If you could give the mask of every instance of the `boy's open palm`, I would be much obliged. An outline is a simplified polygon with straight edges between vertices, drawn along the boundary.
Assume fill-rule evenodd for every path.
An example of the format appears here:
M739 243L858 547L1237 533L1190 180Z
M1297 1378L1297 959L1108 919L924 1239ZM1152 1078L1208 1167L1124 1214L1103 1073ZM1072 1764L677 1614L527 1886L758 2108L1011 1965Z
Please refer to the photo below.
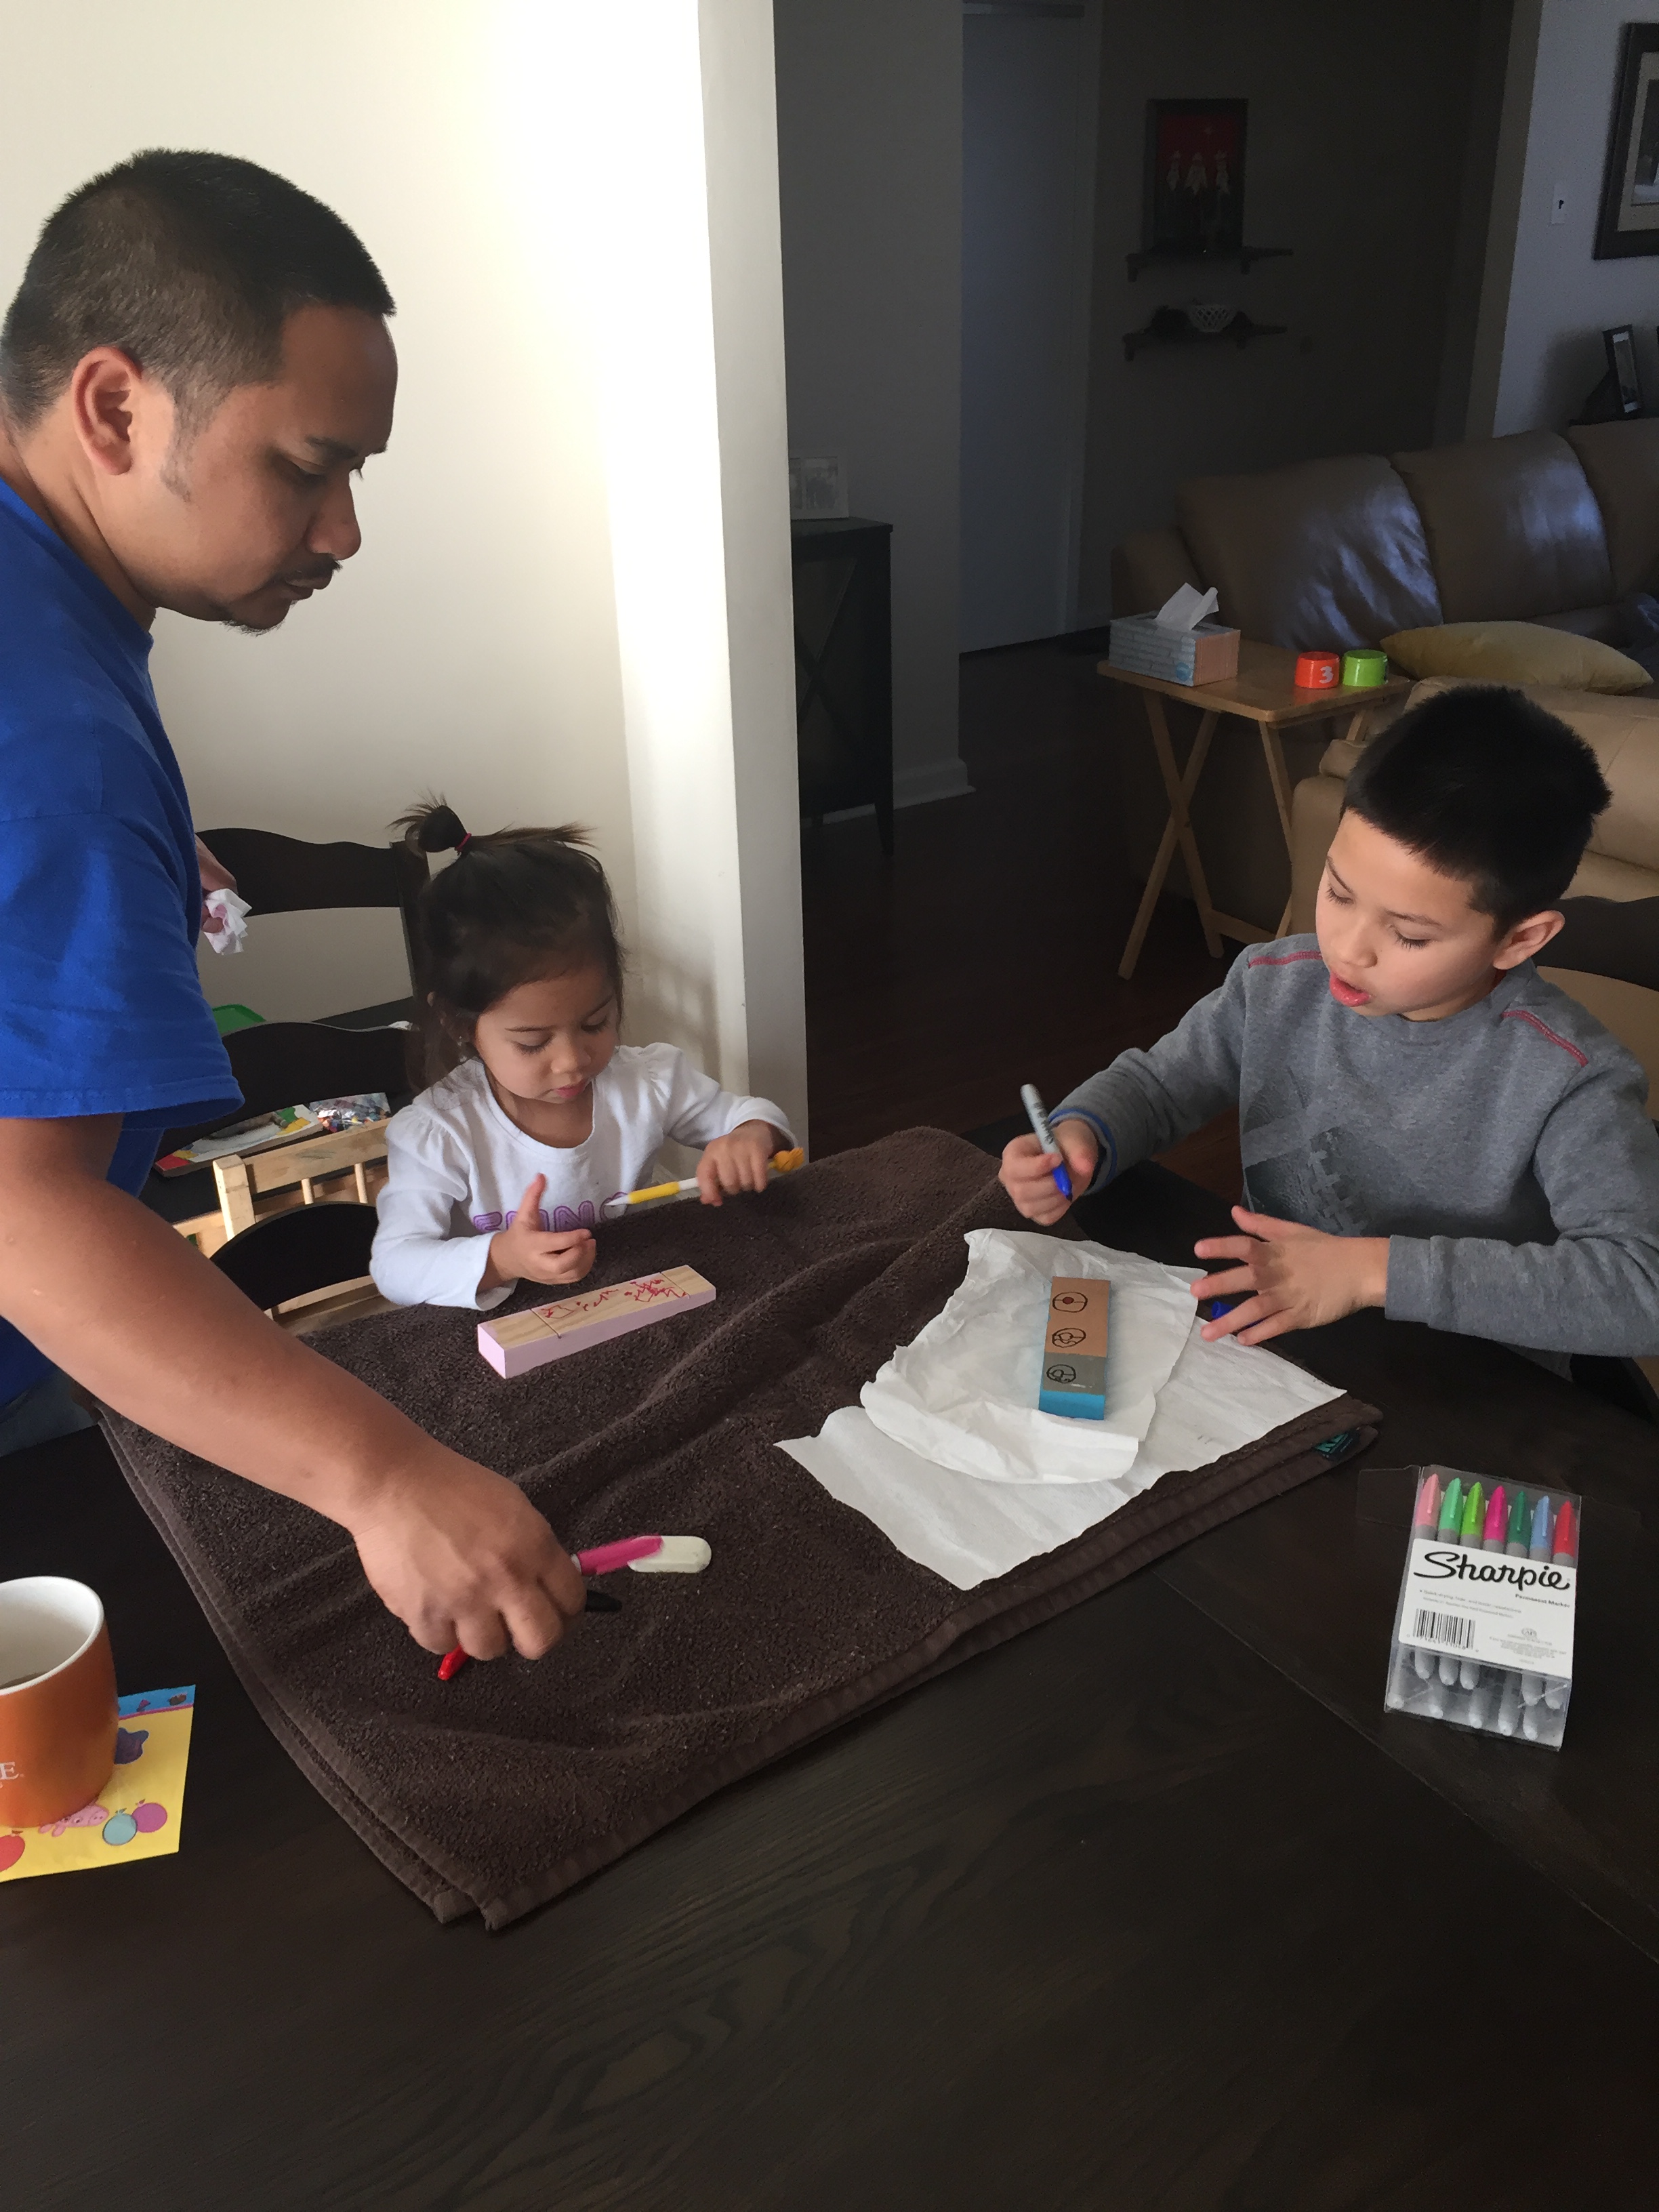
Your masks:
M1241 1297L1243 1302L1204 1325L1200 1334L1210 1341L1234 1334L1243 1344L1255 1345L1292 1330L1323 1326L1363 1307L1386 1304L1389 1239L1341 1237L1234 1206L1233 1218L1245 1235L1201 1240L1194 1248L1200 1260L1237 1261L1191 1284L1195 1298Z
M526 1190L512 1224L492 1237L489 1262L479 1288L489 1289L520 1279L546 1285L574 1284L592 1269L597 1252L592 1231L580 1228L567 1231L545 1231L540 1226L541 1204L547 1178L538 1174Z
M1012 1139L1004 1151L999 1177L1021 1215L1047 1227L1062 1218L1071 1205L1053 1178L1055 1167L1066 1165L1075 1196L1085 1191L1095 1175L1098 1161L1098 1143L1086 1124L1073 1119L1065 1119L1053 1127L1060 1152L1044 1152L1035 1135L1024 1134Z

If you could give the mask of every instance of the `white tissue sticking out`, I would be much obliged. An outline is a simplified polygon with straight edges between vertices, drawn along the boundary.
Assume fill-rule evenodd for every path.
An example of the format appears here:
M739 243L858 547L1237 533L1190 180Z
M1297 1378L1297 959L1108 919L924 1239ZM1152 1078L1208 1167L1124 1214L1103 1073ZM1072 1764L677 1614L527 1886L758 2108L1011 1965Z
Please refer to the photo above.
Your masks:
M1182 584L1158 611L1155 619L1159 625L1179 630L1191 630L1217 612L1219 595L1214 586L1200 595L1191 585Z
M208 943L216 954L229 954L241 951L247 933L246 918L250 910L249 903L233 890L220 889L207 895L204 904L208 919L203 930Z
M664 1535L658 1553L628 1561L630 1571L641 1573L700 1573L709 1565L713 1554L707 1540L697 1536Z

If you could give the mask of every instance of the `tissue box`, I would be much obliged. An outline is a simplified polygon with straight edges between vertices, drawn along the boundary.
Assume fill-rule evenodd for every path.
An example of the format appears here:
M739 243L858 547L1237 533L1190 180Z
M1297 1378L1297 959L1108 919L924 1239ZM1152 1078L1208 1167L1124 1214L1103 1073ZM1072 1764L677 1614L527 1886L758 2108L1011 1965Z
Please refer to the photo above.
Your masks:
M1237 673L1240 631L1208 620L1185 630L1162 624L1151 614L1114 619L1109 627L1108 660L1110 665L1137 673L1183 684L1200 685L1228 679Z

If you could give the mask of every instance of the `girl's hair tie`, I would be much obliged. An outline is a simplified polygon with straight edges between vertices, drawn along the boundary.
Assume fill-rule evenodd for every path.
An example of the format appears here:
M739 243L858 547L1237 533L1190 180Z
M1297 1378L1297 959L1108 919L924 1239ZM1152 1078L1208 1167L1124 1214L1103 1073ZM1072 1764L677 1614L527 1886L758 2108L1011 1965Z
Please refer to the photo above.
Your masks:
M401 817L394 826L404 830L405 842L416 850L427 854L453 851L459 856L474 841L457 815L444 801L429 797Z

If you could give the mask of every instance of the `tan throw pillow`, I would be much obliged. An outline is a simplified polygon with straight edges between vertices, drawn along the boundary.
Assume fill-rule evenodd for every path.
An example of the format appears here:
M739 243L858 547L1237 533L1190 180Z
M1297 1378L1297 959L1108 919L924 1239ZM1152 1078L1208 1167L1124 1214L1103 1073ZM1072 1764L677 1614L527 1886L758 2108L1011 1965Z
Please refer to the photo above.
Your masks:
M1613 694L1630 693L1647 687L1650 678L1639 663L1604 643L1546 625L1516 621L1460 623L1398 632L1380 641L1390 659L1414 677L1443 677L1501 684L1545 684Z

